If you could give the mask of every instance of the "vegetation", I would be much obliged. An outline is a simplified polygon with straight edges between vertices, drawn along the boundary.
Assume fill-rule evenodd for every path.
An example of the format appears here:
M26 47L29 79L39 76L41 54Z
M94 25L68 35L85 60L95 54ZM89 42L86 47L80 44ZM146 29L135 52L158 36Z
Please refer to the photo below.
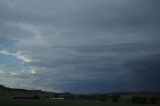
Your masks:
M156 104L158 102L159 98L157 97L152 97L149 99L149 103L154 104Z
M44 92L46 91L36 90L32 90L16 89L8 88L4 86L0 85L0 106L37 106L35 105L42 106L125 106L123 105L132 106L143 106L143 104L147 104L147 106L158 106L159 96L160 98L160 93L155 92L157 93L141 92L120 93L116 93L90 94L73 94L68 92L64 93ZM126 97L122 99L130 99L131 102L127 102L121 101L122 96L123 97Z
M147 104L147 99L149 98L141 96L140 96L136 96L132 98L132 103L143 104Z
M121 103L105 102L89 101L83 100L58 100L52 101L54 100L5 100L1 101L0 99L0 106L145 106L145 105L134 104L128 103ZM149 105L146 106L159 106L160 105L156 105L149 104Z

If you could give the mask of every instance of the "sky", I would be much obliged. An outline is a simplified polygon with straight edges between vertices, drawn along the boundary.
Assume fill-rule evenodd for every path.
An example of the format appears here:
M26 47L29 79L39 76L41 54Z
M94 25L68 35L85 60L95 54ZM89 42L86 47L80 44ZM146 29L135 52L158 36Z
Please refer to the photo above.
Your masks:
M0 83L9 87L17 88L34 89L56 92L90 93L107 92L132 91L160 91L160 19L160 0L0 0Z

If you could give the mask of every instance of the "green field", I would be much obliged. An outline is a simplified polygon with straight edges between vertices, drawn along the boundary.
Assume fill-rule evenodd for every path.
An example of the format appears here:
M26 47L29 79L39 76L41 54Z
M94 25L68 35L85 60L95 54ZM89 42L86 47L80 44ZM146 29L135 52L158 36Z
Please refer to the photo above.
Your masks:
M72 100L55 100L57 101L53 100L8 100L4 99L6 100L0 100L0 106L160 106L158 105L152 105L146 104L148 105L135 104L119 103L104 102L92 101L88 101Z

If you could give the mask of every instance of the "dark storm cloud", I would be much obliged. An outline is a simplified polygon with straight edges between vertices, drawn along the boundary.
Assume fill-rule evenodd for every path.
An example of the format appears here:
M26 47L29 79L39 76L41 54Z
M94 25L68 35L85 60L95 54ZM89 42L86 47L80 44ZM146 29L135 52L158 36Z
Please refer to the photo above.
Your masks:
M133 86L137 86L138 88L144 90L142 89L150 90L155 91L153 90L158 91L160 88L159 83L160 79L159 74L160 76L160 55L158 54L159 55L148 56L150 57L135 60L135 61L128 62L126 65L126 66L130 71L130 75L132 79L131 84L132 82Z
M18 70L23 73L14 73L13 82L8 85L14 86L13 85L26 88L40 88L46 90L57 90L76 92L104 92L132 90L146 89L147 90L157 90L159 87L155 85L158 84L159 78L156 77L159 75L158 69L160 49L159 50L160 42L159 44L160 36L160 16L159 11L160 9L159 4L160 4L159 0L97 0L44 0L0 0L0 38L4 39L0 41L0 52L4 55L12 55L22 60L26 69ZM21 76L25 76L30 76L25 85L25 81ZM125 79L127 75L132 77L131 78ZM7 82L8 80L3 77L2 79ZM148 69L152 69L153 73L148 70ZM1 74L6 70L2 70Z

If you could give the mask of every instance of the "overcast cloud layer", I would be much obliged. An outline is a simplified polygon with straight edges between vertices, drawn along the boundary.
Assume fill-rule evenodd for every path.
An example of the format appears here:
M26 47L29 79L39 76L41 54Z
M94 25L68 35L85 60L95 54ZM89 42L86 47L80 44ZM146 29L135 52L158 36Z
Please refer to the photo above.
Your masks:
M0 83L11 87L33 89L62 92L66 91L80 93L106 92L119 91L135 91L141 90L156 91L160 90L160 34L160 0L0 0Z

